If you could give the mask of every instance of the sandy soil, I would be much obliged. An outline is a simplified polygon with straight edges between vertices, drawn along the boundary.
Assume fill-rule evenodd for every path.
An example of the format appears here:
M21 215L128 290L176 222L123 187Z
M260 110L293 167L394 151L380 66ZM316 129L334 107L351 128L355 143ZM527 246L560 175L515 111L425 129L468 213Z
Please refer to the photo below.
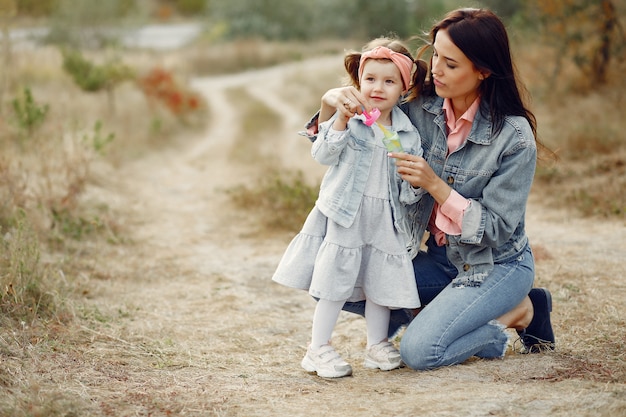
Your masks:
M283 82L299 70L299 77L314 76L315 66L308 62L255 72L194 81L195 86L206 95L213 113L209 130L175 151L154 153L110 175L107 201L114 210L125 214L119 218L132 243L100 249L109 261L96 260L93 268L107 272L92 283L89 304L93 312L106 318L83 327L85 344L58 355L63 374L49 364L39 371L62 392L81 398L94 415L291 416L364 416L377 415L400 416L613 416L626 414L624 364L616 375L599 357L592 370L577 365L593 354L596 327L623 325L626 308L623 256L626 251L626 236L624 223L586 220L543 206L535 196L529 206L528 231L538 254L537 286L547 286L554 294L554 324L560 351L554 354L524 355L512 353L503 360L473 362L429 372L416 372L406 368L389 372L372 372L361 365L365 341L364 319L342 312L333 343L353 365L355 376L330 381L306 373L298 366L307 343L314 304L307 294L275 285L269 280L291 235L260 236L246 213L233 211L223 190L233 184L254 183L259 174L253 158L233 162L228 140L237 126L238 110L228 97L231 88L242 88L286 118L276 135L263 142L264 151L280 156L284 168L304 170L311 178L319 179L324 171L310 159L310 142L296 134L308 116L293 103L276 94ZM316 64L340 66L340 60L334 57Z

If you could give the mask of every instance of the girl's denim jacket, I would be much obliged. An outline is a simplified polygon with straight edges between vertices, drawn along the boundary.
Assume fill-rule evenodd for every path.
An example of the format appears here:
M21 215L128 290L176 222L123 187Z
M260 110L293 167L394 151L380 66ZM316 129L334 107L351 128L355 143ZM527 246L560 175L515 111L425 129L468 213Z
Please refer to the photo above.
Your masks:
M361 202L372 162L376 138L373 128L365 125L359 117L354 117L349 120L347 128L338 140L328 141L328 134L335 117L319 125L319 132L312 148L312 155L316 161L329 167L324 176L316 204L319 210L327 217L343 227L350 227L354 221ZM410 214L423 194L420 190L413 189L409 183L401 179L396 170L395 159L390 158L388 166L389 172L389 189L392 211L396 228L407 235L407 249L413 258L418 252L421 237L409 219L414 218L416 214ZM422 149L419 133L406 115L397 106L392 109L393 130L397 132L405 152L422 156Z
M461 235L447 235L447 257L456 267L459 274L452 284L458 286L478 286L492 270L494 263L504 263L519 257L529 242L525 232L525 214L527 200L535 172L537 152L535 139L529 123L523 116L506 116L502 130L495 135L488 108L482 105L475 117L471 131L465 143L448 156L446 126L443 108L443 99L436 97L426 97L402 105L413 124L419 128L425 158L436 174L461 195L471 201L464 212ZM427 193L417 204L417 209L408 213L419 235L426 230L435 200Z

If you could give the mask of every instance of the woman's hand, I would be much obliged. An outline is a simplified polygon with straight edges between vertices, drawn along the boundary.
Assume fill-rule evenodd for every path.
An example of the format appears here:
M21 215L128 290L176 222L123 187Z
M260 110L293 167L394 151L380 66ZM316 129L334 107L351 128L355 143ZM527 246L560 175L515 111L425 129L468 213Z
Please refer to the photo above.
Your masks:
M439 204L443 204L451 193L451 188L433 171L424 158L406 153L389 153L389 156L396 159L397 170L402 179L410 183L415 188L422 188L428 192Z
M354 87L340 87L329 90L322 96L321 103L320 114L318 120L319 123L326 121L336 112L346 121L356 114L361 114L364 107L367 111L371 110L364 96Z

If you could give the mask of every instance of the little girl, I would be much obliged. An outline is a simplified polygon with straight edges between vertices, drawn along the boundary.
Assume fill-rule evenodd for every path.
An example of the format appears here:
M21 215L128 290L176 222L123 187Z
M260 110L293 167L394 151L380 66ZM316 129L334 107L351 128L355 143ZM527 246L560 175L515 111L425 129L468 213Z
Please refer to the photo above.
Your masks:
M367 344L364 366L373 369L390 370L402 366L400 355L387 336L391 308L419 308L420 304L412 264L420 243L412 233L412 209L423 193L420 189L414 189L398 175L393 161L383 143L383 132L377 125L369 126L364 123L365 115L355 115L356 109L348 99L331 119L320 125L319 134L312 148L312 156L320 163L329 166L322 182L318 199L301 230L290 243L277 268L272 280L289 287L306 290L318 300L313 319L311 342L301 364L305 370L327 378L350 376L353 370L329 344L340 311L346 301L365 301ZM404 152L422 156L420 136L408 118L396 105L411 85L414 61L408 49L397 39L378 38L366 44L361 53L353 52L346 55L344 63L352 84L367 97L372 108L380 110L379 123L397 134Z

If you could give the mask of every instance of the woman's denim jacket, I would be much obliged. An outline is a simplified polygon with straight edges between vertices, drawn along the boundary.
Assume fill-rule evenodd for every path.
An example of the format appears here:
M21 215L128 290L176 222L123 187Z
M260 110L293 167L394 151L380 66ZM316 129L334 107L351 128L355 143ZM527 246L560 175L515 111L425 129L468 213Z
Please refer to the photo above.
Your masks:
M326 140L335 117L319 125L319 132L312 148L312 155L319 163L330 166L323 178L318 199L316 205L323 214L343 227L350 227L353 223L361 203L373 158L376 137L373 128L365 125L359 117L354 117L349 120L347 128L337 140ZM398 174L393 158L389 160L389 189L392 211L396 228L408 237L407 249L412 257L416 255L420 244L419 236L410 232L416 229L409 222L409 213L416 208L416 204L423 194L420 190L414 190L408 182L402 180ZM397 131L401 143L405 152L422 156L422 150L419 133L409 119L398 107L393 107L392 112L393 130Z
M438 97L427 97L403 105L403 109L420 132L425 158L436 174L461 195L471 201L464 212L461 235L447 235L447 257L456 266L459 273L452 285L478 286L491 271L495 263L503 263L517 258L525 249L528 241L525 231L525 214L527 200L535 172L537 151L535 139L529 123L524 117L516 116L506 117L501 131L495 134L487 106L481 106L475 117L471 131L465 143L448 156L446 125L443 109L443 99ZM434 203L433 197L427 194L418 202L418 209L409 213L419 235L426 230Z

